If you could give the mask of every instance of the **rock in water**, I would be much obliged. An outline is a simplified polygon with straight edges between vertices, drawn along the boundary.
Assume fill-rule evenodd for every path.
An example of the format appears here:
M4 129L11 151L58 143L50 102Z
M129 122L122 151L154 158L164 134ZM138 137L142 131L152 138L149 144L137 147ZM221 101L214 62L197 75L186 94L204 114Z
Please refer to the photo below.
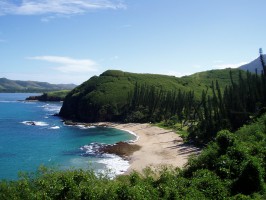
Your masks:
M113 145L110 145L104 146L99 149L100 152L104 153L115 154L119 156L126 157L127 157L131 155L136 151L138 151L141 147L138 145L134 144L130 144L126 142L119 142Z

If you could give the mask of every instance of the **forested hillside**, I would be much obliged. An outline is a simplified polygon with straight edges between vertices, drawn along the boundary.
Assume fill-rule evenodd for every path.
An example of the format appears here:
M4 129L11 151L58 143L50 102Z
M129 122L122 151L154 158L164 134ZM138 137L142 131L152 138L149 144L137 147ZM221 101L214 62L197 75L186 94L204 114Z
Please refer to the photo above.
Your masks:
M232 71L232 77L236 82L238 79L238 72L241 70L235 69L232 70L228 69L223 70L213 70L179 78L172 76L149 74L137 74L113 70L109 70L101 74L98 78L96 75L73 90L67 95L60 113L61 116L68 119L91 122L96 121L121 121L125 120L131 96L137 84L139 86L144 85L148 87L151 86L157 91L170 92L179 90L186 93L192 91L195 99L200 99L202 90L211 87L212 81L219 80L222 92L227 84L230 84L230 77L229 72Z
M232 71L229 71L230 83L222 89L218 80L212 82L210 86L206 86L206 89L202 90L201 98L197 98L193 90L189 92L185 92L181 90L169 91L158 90L151 86L141 85L136 85L133 93L130 97L131 101L128 105L126 112L127 114L125 119L129 121L135 121L139 122L148 121L157 122L162 121L166 124L171 125L180 124L179 129L186 126L189 135L188 140L202 144L206 144L213 139L219 130L226 129L235 131L244 124L256 117L264 113L266 109L266 67L262 54L260 58L263 71L261 74L239 71L238 74L238 79L235 79Z
M106 71L98 77L94 77L73 90L67 95L60 113L61 116L67 119L90 122L101 121L147 122L164 122L169 125L178 123L181 130L185 126L189 134L189 140L202 144L206 144L216 136L217 132L223 129L234 131L255 117L264 112L266 105L266 68L262 53L260 59L263 71L261 74L247 72L235 69L213 70L179 78L161 75L143 74L136 74L119 71Z
M28 81L11 80L4 78L0 78L0 92L43 92L61 90L70 90L76 87L76 85L72 84L51 84L46 82Z
M257 73L259 73L260 74L263 70L261 63L260 57L258 57L258 58L249 63L246 64L239 67L241 69L247 71L247 70L251 72L255 73L257 69ZM264 53L263 57L265 61L266 58L266 55Z

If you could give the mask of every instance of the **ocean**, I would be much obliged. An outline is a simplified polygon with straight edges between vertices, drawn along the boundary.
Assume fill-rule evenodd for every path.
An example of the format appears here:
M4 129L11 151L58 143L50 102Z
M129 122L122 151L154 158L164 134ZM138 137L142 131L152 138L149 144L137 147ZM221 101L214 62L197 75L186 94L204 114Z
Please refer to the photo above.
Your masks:
M97 153L97 149L102 145L111 144L121 141L127 141L134 140L136 137L128 132L112 128L98 127L72 126L66 126L60 117L53 115L59 112L62 105L60 102L30 102L24 101L26 97L39 94L11 93L0 93L0 179L14 180L18 179L18 172L35 172L42 165L62 170L69 169L83 169L88 170L92 169L97 173L108 172L114 175L121 174L129 168L129 162L115 155Z

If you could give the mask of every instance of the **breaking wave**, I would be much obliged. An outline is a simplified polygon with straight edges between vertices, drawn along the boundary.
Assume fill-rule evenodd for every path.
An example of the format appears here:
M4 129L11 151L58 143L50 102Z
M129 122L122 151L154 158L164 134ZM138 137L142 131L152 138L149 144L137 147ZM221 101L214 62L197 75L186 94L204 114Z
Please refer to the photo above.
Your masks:
M91 143L91 144L80 147L81 152L83 152L79 155L86 157L88 156L100 158L97 162L98 163L103 164L105 165L105 169L103 169L99 172L105 173L103 172L107 172L112 176L110 177L122 174L127 171L130 166L129 161L125 160L122 158L118 156L113 154L103 153L99 150L103 147L108 145L107 144L97 143Z
M37 121L24 121L20 123L31 126L47 126L50 124L45 123L47 122Z
M60 127L58 126L53 126L48 129L60 129Z
M41 106L40 107L44 108L45 111L57 113L60 111L61 107L61 105L47 104Z

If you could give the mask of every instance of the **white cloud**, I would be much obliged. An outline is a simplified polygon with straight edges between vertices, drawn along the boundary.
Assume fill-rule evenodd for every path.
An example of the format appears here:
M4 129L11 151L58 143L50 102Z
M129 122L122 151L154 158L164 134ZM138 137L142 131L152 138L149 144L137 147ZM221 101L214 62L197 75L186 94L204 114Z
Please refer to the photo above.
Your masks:
M97 67L98 67L97 63L89 59L75 59L67 57L53 56L36 56L34 57L30 57L27 59L44 61L57 64L60 64L60 66L58 66L54 67L54 69L64 73L76 73L93 72L97 71Z
M221 64L213 66L213 68L219 69L232 68L236 68L248 63L249 62L239 62L241 63L229 64Z
M187 75L191 75L191 73L183 73L175 71L169 71L163 74L165 74L166 75L178 77L186 76Z
M51 15L72 15L85 13L91 10L104 9L114 9L112 10L121 9L125 9L126 5L120 1L114 0L21 0L17 1L7 0L0 0L0 15L44 15L46 14Z

